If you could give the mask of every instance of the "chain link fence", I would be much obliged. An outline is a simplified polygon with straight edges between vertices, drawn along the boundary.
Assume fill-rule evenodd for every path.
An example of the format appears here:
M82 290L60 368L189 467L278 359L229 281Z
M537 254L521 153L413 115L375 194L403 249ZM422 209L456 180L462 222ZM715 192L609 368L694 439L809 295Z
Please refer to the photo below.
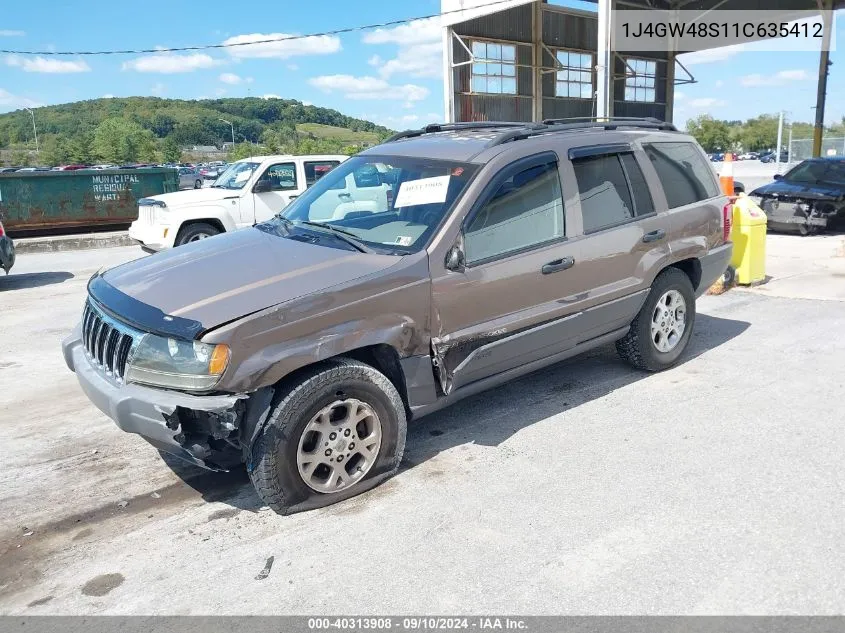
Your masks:
M792 139L789 149L789 155L792 164L812 157L813 141L812 137L807 139ZM825 137L822 143L821 156L845 156L845 137Z

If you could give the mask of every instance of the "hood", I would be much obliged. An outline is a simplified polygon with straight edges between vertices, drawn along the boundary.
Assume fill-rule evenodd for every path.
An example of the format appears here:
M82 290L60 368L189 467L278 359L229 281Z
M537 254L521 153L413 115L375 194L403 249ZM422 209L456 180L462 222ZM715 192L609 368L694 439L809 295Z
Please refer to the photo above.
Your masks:
M196 321L206 330L260 310L366 276L389 268L400 259L395 256L363 253L296 241L264 232L254 227L191 243L118 266L104 273L102 279L120 292L169 316ZM139 322L128 315L123 315L131 322Z
M210 202L222 200L228 198L237 198L241 196L243 190L215 188L203 188L199 189L192 189L150 196L149 198L162 201L169 207L181 207L193 205L198 205Z
M753 191L750 195L764 196L774 197L772 196L782 197L812 199L836 199L845 195L845 186L838 186L827 184L796 183L785 180L778 180L758 188Z

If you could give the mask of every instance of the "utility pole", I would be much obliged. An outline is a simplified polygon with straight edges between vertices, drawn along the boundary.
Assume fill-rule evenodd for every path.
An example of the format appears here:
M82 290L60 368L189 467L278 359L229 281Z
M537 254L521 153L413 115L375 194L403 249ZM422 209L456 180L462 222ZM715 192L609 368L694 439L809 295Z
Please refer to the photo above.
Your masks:
M780 173L780 159L782 148L782 141L783 121L784 113L782 110L779 115L778 131L777 136L776 159L776 173Z
M235 143L235 135L234 130L233 123L227 120L220 118L219 120L225 123L230 125L231 129L232 139L232 144L234 147Z
M830 63L829 53L832 23L832 0L824 0L819 3L822 10L821 16L823 28L819 65L816 111L813 139L813 145L812 156L817 158L821 156L827 81Z
M790 164L792 163L792 157L793 153L792 148L792 144L793 136L792 138L793 131L793 127L790 121L789 132L789 139L788 156L787 163Z
M37 134L37 130L34 117L34 112L30 108L26 107L24 109L28 111L32 118L32 124L34 135L36 149L36 153L40 154Z

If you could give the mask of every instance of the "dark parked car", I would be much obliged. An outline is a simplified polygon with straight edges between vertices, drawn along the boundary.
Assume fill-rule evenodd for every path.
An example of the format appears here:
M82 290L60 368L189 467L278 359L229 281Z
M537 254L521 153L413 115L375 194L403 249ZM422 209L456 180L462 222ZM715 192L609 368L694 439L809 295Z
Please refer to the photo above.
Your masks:
M769 152L760 156L759 160L763 163L771 163L775 162L786 163L789 159L787 151L781 151L779 161L777 160L777 156L775 152Z
M90 399L124 430L140 434L158 448L210 469L224 469L243 462L262 501L282 514L326 505L368 490L396 472L404 452L407 422L542 367L614 341L619 355L638 370L664 370L678 363L694 332L697 298L724 273L731 256L729 205L700 146L669 124L646 119L575 123L484 123L436 125L400 134L341 163L300 194L282 213L262 224L198 241L97 274L90 280L81 323L63 344L64 357ZM344 190L347 179L368 178L391 187L390 195L374 197L370 186Z
M7 274L14 264L15 260L15 248L12 239L7 235L3 226L2 221L0 221L0 266L5 272Z
M782 175L776 175L774 182L756 189L750 195L755 198L767 216L769 227L778 230L797 231L804 235L828 228L835 228L845 223L845 158L816 158L805 160Z

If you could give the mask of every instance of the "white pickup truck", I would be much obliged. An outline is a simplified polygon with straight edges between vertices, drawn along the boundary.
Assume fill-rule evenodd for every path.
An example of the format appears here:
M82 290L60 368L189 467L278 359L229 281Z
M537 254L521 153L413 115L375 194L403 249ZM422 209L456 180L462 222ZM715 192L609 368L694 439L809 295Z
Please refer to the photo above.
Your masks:
M129 236L140 243L145 251L158 251L269 220L332 168L348 158L343 155L277 155L252 157L234 162L218 178L211 187L163 194L140 199L138 219L130 225Z

